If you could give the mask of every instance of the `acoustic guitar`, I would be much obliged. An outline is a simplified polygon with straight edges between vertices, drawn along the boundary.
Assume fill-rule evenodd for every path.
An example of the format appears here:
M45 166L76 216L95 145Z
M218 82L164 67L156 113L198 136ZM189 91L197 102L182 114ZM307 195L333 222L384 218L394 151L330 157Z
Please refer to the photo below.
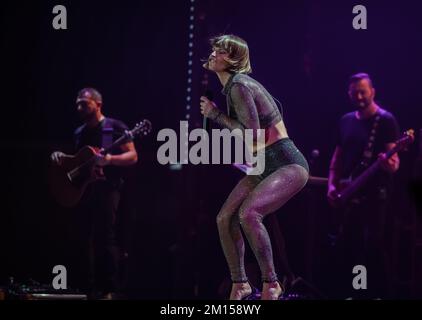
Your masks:
M49 182L50 192L58 203L65 207L73 207L77 205L81 199L88 185L96 181L105 179L102 169L97 167L96 165L99 154L104 156L122 144L132 141L137 135L147 135L151 132L152 126L150 120L143 120L137 124L132 130L128 130L111 145L104 149L95 148L90 146L84 147L74 155L63 157L60 164L51 164L49 172Z

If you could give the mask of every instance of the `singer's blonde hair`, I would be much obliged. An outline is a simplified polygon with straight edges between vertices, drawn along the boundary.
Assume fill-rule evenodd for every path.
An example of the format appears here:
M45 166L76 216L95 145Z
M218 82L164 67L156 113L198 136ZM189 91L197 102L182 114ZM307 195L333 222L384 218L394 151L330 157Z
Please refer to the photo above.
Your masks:
M218 49L222 49L228 52L228 58L224 60L229 64L228 72L241 73L248 74L252 72L249 55L249 49L246 41L239 37L235 35L229 34L231 35L222 35L214 37L210 39L210 44L213 50ZM208 62L203 65L206 69L209 69Z

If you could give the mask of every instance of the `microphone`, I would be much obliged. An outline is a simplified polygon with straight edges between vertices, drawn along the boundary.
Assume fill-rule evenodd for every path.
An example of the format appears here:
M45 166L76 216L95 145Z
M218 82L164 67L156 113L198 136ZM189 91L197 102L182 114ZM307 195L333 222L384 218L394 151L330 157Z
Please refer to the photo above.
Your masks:
M207 117L205 115L203 118L203 129L207 131L208 133L209 129L209 122ZM204 94L204 96L208 98L211 101L213 101L214 94L213 93L211 90L207 89Z
M311 159L309 160L309 164L311 168L309 169L312 169L315 163L315 162L320 155L320 151L317 149L313 149L311 153Z
M315 159L319 157L320 153L321 152L317 149L313 149L315 150L312 150L311 155L312 158Z

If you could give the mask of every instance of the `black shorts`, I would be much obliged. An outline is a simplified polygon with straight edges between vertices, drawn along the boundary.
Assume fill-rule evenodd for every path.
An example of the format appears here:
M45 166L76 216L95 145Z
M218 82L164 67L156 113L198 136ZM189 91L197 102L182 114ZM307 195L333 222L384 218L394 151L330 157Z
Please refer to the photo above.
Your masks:
M261 181L281 167L291 164L297 164L303 167L309 172L309 167L308 163L306 159L303 155L298 149L290 138L283 138L265 148L265 168L263 173L257 176Z

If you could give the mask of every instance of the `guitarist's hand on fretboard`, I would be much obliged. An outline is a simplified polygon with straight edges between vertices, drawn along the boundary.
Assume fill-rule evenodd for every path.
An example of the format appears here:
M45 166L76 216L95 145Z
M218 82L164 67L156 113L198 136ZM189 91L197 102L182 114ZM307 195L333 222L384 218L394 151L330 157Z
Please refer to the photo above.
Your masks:
M335 207L336 205L335 201L337 197L338 192L337 188L333 185L329 185L328 188L327 196L328 204L329 202L330 206Z
M385 153L380 153L377 157L381 160L380 165L382 169L390 173L393 173L397 171L399 166L399 161L397 153L392 156L389 158L387 158Z

